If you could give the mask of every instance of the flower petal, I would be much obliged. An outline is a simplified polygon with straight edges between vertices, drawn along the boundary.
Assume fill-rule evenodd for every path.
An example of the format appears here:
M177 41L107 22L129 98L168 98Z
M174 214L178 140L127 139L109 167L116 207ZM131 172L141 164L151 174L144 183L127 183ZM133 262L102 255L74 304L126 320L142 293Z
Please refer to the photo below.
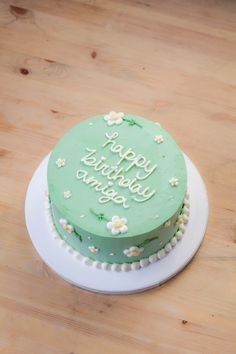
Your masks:
M122 118L126 115L122 112L119 112L118 114L120 118Z
M67 227L67 231L70 233L72 233L74 230L72 225L68 224Z
M128 231L128 227L125 225L124 225L118 230L122 233L126 233Z
M128 219L124 218L119 219L121 220L122 224L127 224L127 220Z
M119 234L119 229L113 228L112 227L111 232L114 236L115 235Z
M115 122L116 121L108 120L107 123L109 126L113 125Z
M113 216L112 218L112 222L117 221L115 220L120 220L119 216Z
M118 125L122 123L123 122L122 118L118 118L118 119L114 121L116 125Z
M114 228L113 227L113 223L112 222L108 222L107 224L107 228L110 229Z
M129 252L132 252L138 250L138 247L136 246L131 246L129 250L131 251Z
M63 225L67 223L67 220L66 219L62 219L62 217L59 221L60 224Z

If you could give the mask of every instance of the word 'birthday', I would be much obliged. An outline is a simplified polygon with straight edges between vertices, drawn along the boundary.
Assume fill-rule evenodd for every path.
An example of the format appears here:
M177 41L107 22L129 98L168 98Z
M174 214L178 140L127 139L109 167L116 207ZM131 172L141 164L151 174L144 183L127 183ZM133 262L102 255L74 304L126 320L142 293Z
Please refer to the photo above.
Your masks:
M128 189L131 194L131 199L139 203L145 202L146 201L153 197L156 191L148 186L142 186L141 182L151 176L157 168L157 164L152 164L150 160L140 154L136 154L131 148L126 149L123 145L118 144L116 140L119 136L118 132L113 132L110 136L107 132L105 135L107 139L102 146L103 149L109 148L112 153L117 154L119 159L115 165L108 164L107 158L103 156L99 158L96 157L97 149L87 148L86 149L88 153L81 158L81 162L85 165L93 168L94 171L98 172L107 179L107 183L105 184L93 176L89 175L89 171L82 169L77 169L76 176L77 179L94 188L96 192L100 192L101 195L98 200L101 203L106 203L112 201L116 204L120 204L125 208L129 208L129 202L127 197L120 195L115 188L116 185L122 188ZM133 178L127 178L126 174L132 169L138 169ZM126 161L125 168L123 163L121 162Z

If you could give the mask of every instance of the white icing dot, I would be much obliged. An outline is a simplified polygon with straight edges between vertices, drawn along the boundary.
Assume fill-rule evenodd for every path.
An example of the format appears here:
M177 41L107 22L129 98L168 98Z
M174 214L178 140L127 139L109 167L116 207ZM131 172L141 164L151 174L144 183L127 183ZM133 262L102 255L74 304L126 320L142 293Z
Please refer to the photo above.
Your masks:
M172 247L176 246L177 242L177 238L175 236L171 239L171 243Z
M162 259L165 255L165 250L163 249L159 251L158 250L157 257L158 259Z
M54 230L54 225L50 225L50 231L53 232Z
M108 184L110 186L114 185L113 184L113 182L109 181Z
M121 266L121 270L126 272L130 270L131 269L130 264L126 263L123 263Z
M153 217L156 219L160 218L159 217L159 215L157 214Z
M182 231L179 230L176 234L176 237L178 241L182 239L183 234Z
M108 255L113 256L115 255L115 253L111 253Z
M92 239L91 236L88 236L88 239L91 240Z
M115 263L111 265L111 270L119 272L121 271L121 265L116 263Z
M171 243L167 243L165 247L165 251L168 252L170 252L172 248Z
M76 260L77 260L81 261L83 258L83 257L79 252L75 252L75 256Z
M101 160L105 161L103 160L106 160L106 157L102 156L101 159Z
M87 257L86 256L83 260L83 263L87 265L91 265L92 264L92 260L91 260Z
M116 271L119 272L121 271L121 264L117 264Z
M93 261L92 263L93 267L100 269L101 267L101 262L97 261Z
M149 259L147 258L142 259L140 261L140 265L142 268L146 267L149 263Z
M106 270L108 269L109 264L106 262L102 262L101 267L101 269Z
M67 245L63 239L61 242L61 246L64 248L68 247L67 246Z
M111 265L112 264L108 263L107 264L106 270L109 271L111 270Z
M135 262L131 264L131 268L132 270L136 270L140 269L140 262Z
M157 260L157 254L156 253L150 256L149 257L149 262L152 263L156 262Z
M189 208L188 208L185 206L183 210L186 215L188 216L189 214Z
M73 254L74 252L73 248L69 246L67 250L69 252L67 253Z
M186 198L184 202L186 207L189 207L190 204L189 203L187 199Z
M84 263L87 265L91 266L93 262L92 260L88 258L88 260Z
M94 124L91 122L88 124L91 126Z
M80 218L84 218L85 216L86 215L82 214L81 213Z

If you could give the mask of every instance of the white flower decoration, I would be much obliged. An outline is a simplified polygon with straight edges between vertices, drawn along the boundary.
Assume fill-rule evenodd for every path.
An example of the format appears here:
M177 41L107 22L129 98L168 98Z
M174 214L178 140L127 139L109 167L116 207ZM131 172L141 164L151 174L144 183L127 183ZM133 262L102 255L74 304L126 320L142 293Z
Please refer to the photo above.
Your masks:
M154 141L158 143L158 144L163 143L164 139L162 135L157 135L154 137Z
M187 218L184 214L180 214L182 215L179 215L176 223L178 225L183 225L187 223Z
M171 225L171 220L167 220L169 221L165 222L164 227L167 228Z
M122 123L123 121L124 113L120 112L116 112L112 111L110 113L104 116L104 120L107 121L107 125L109 125L110 126L114 124L118 125Z
M118 216L113 216L111 221L107 223L107 228L110 229L112 234L115 235L120 234L118 233L123 233L127 232L128 228L126 224L127 224L127 219L125 218L121 218Z
M56 164L60 169L60 167L64 167L66 162L66 160L64 159L59 158L56 160Z
M94 246L89 246L88 248L91 253L95 253L94 254L98 252L98 248Z
M169 180L169 184L172 186L178 186L179 183L178 178L174 177L173 177Z
M140 255L140 252L141 254L144 250L144 248L136 247L138 246L132 246L128 249L126 249L122 252L128 257L135 257Z
M64 230L68 232L68 233L72 233L74 230L73 226L71 224L70 225L66 219L60 219L59 222L62 226Z
M69 199L72 195L70 191L68 190L67 192L66 190L63 194L63 195L65 199Z

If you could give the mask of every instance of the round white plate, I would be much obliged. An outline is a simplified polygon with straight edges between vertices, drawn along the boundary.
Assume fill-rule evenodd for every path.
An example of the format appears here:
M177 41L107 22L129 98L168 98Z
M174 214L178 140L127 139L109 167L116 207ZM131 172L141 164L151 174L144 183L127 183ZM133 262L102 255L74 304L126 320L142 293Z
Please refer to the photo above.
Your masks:
M47 223L45 213L45 192L47 189L47 167L49 154L42 161L36 170L29 184L26 195L25 206L25 215L27 228L34 246L45 263L64 279L73 284L82 288L96 292L116 294L140 292L159 285L171 278L183 269L190 261L198 249L203 239L206 228L208 217L208 203L206 190L202 179L198 171L189 158L185 154L188 176L188 187L190 207L190 214L188 223L182 239L177 244L173 250L162 259L144 268L127 272L116 272L93 268L77 260L70 254L66 252L52 236L51 232Z

